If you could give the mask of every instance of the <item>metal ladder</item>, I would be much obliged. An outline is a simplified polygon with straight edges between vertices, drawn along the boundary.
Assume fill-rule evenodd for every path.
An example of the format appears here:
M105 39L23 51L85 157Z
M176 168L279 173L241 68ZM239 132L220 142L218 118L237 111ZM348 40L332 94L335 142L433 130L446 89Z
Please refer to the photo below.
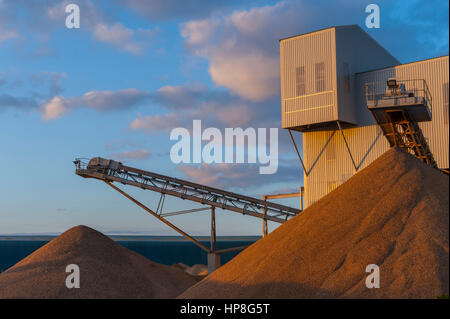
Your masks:
M386 121L381 121L378 116L373 116L382 130L391 147L399 147L405 149L408 153L412 154L427 164L435 168L438 168L428 144L423 134L421 129L416 121L412 120L407 111L403 109L384 110L384 114Z

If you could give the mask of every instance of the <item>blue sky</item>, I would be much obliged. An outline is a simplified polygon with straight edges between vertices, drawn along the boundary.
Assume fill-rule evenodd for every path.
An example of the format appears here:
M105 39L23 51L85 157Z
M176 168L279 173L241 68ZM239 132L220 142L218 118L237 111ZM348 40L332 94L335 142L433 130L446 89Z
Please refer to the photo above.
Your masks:
M280 166L276 175L258 175L258 165L175 165L170 160L169 151L174 142L169 140L169 130L179 126L190 128L194 119L201 119L204 127L280 127L279 64L278 39L334 25L358 24L403 63L448 54L448 1L377 1L381 12L381 29L368 29L364 26L366 5L373 2L354 0L285 1L157 0L84 0L80 1L42 0L0 0L0 166L0 234L25 233L59 233L74 225L84 224L108 233L131 233L155 235L174 235L172 231L98 181L83 179L75 175L72 160L76 157L112 157L139 168L212 185L252 196L297 189L302 183L300 166L285 132L280 131ZM260 235L261 221L233 213L218 211L218 235ZM208 235L209 218L207 212L173 218L173 222L192 234ZM80 6L81 29L66 29L64 7L71 2ZM147 191L126 189L154 209L159 195ZM196 205L173 199L168 202L168 210L184 209ZM297 199L280 201L296 207Z

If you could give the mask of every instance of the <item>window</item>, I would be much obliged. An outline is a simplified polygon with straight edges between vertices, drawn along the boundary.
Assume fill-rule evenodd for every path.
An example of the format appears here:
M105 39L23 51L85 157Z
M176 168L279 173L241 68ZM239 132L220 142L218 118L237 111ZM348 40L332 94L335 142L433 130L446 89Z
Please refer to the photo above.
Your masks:
M315 64L315 75L316 83L315 81L316 87L316 92L320 92L325 91L325 72L324 63L322 62Z
M349 64L345 62L343 64L344 85L344 91L347 93L351 92L350 91L350 75Z
M449 124L449 83L447 82L443 84L443 109L444 115L443 113L444 124L448 126Z
M305 67L303 66L296 68L296 95L299 96L304 95L306 91L305 84Z

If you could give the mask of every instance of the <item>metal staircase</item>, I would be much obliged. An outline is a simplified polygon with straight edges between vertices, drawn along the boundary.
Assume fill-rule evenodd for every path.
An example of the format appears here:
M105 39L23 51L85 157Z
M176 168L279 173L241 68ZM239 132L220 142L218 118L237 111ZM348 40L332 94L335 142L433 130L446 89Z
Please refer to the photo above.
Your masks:
M437 168L437 164L434 159L427 142L417 122L411 120L406 110L385 110L385 115L389 120L389 124L378 123L381 128L391 147L399 147L404 149L429 165L433 167Z
M417 122L431 121L431 107L432 98L425 80L406 80L402 81L391 79L385 83L370 83L366 84L366 98L367 106L389 143L390 147L398 147L403 149L410 153L432 167L438 168L437 164L430 149L426 138Z

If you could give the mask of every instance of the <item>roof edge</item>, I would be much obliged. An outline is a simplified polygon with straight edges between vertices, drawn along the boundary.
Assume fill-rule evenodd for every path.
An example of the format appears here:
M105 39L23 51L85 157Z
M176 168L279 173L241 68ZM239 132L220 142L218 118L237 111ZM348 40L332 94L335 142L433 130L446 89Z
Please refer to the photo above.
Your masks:
M309 35L314 33L321 32L326 30L339 28L352 27L356 27L354 26L360 27L356 24L353 24L351 25L332 26L328 27L319 29L304 33L291 36L279 39L279 42L286 40L287 40L298 37Z
M406 66L411 64L418 63L445 58L449 58L449 57L448 53L447 55L443 55L435 57L428 58L420 60L410 62L402 64L388 66L386 67L378 68L356 73L354 74L362 74L377 71L391 68L396 67Z

